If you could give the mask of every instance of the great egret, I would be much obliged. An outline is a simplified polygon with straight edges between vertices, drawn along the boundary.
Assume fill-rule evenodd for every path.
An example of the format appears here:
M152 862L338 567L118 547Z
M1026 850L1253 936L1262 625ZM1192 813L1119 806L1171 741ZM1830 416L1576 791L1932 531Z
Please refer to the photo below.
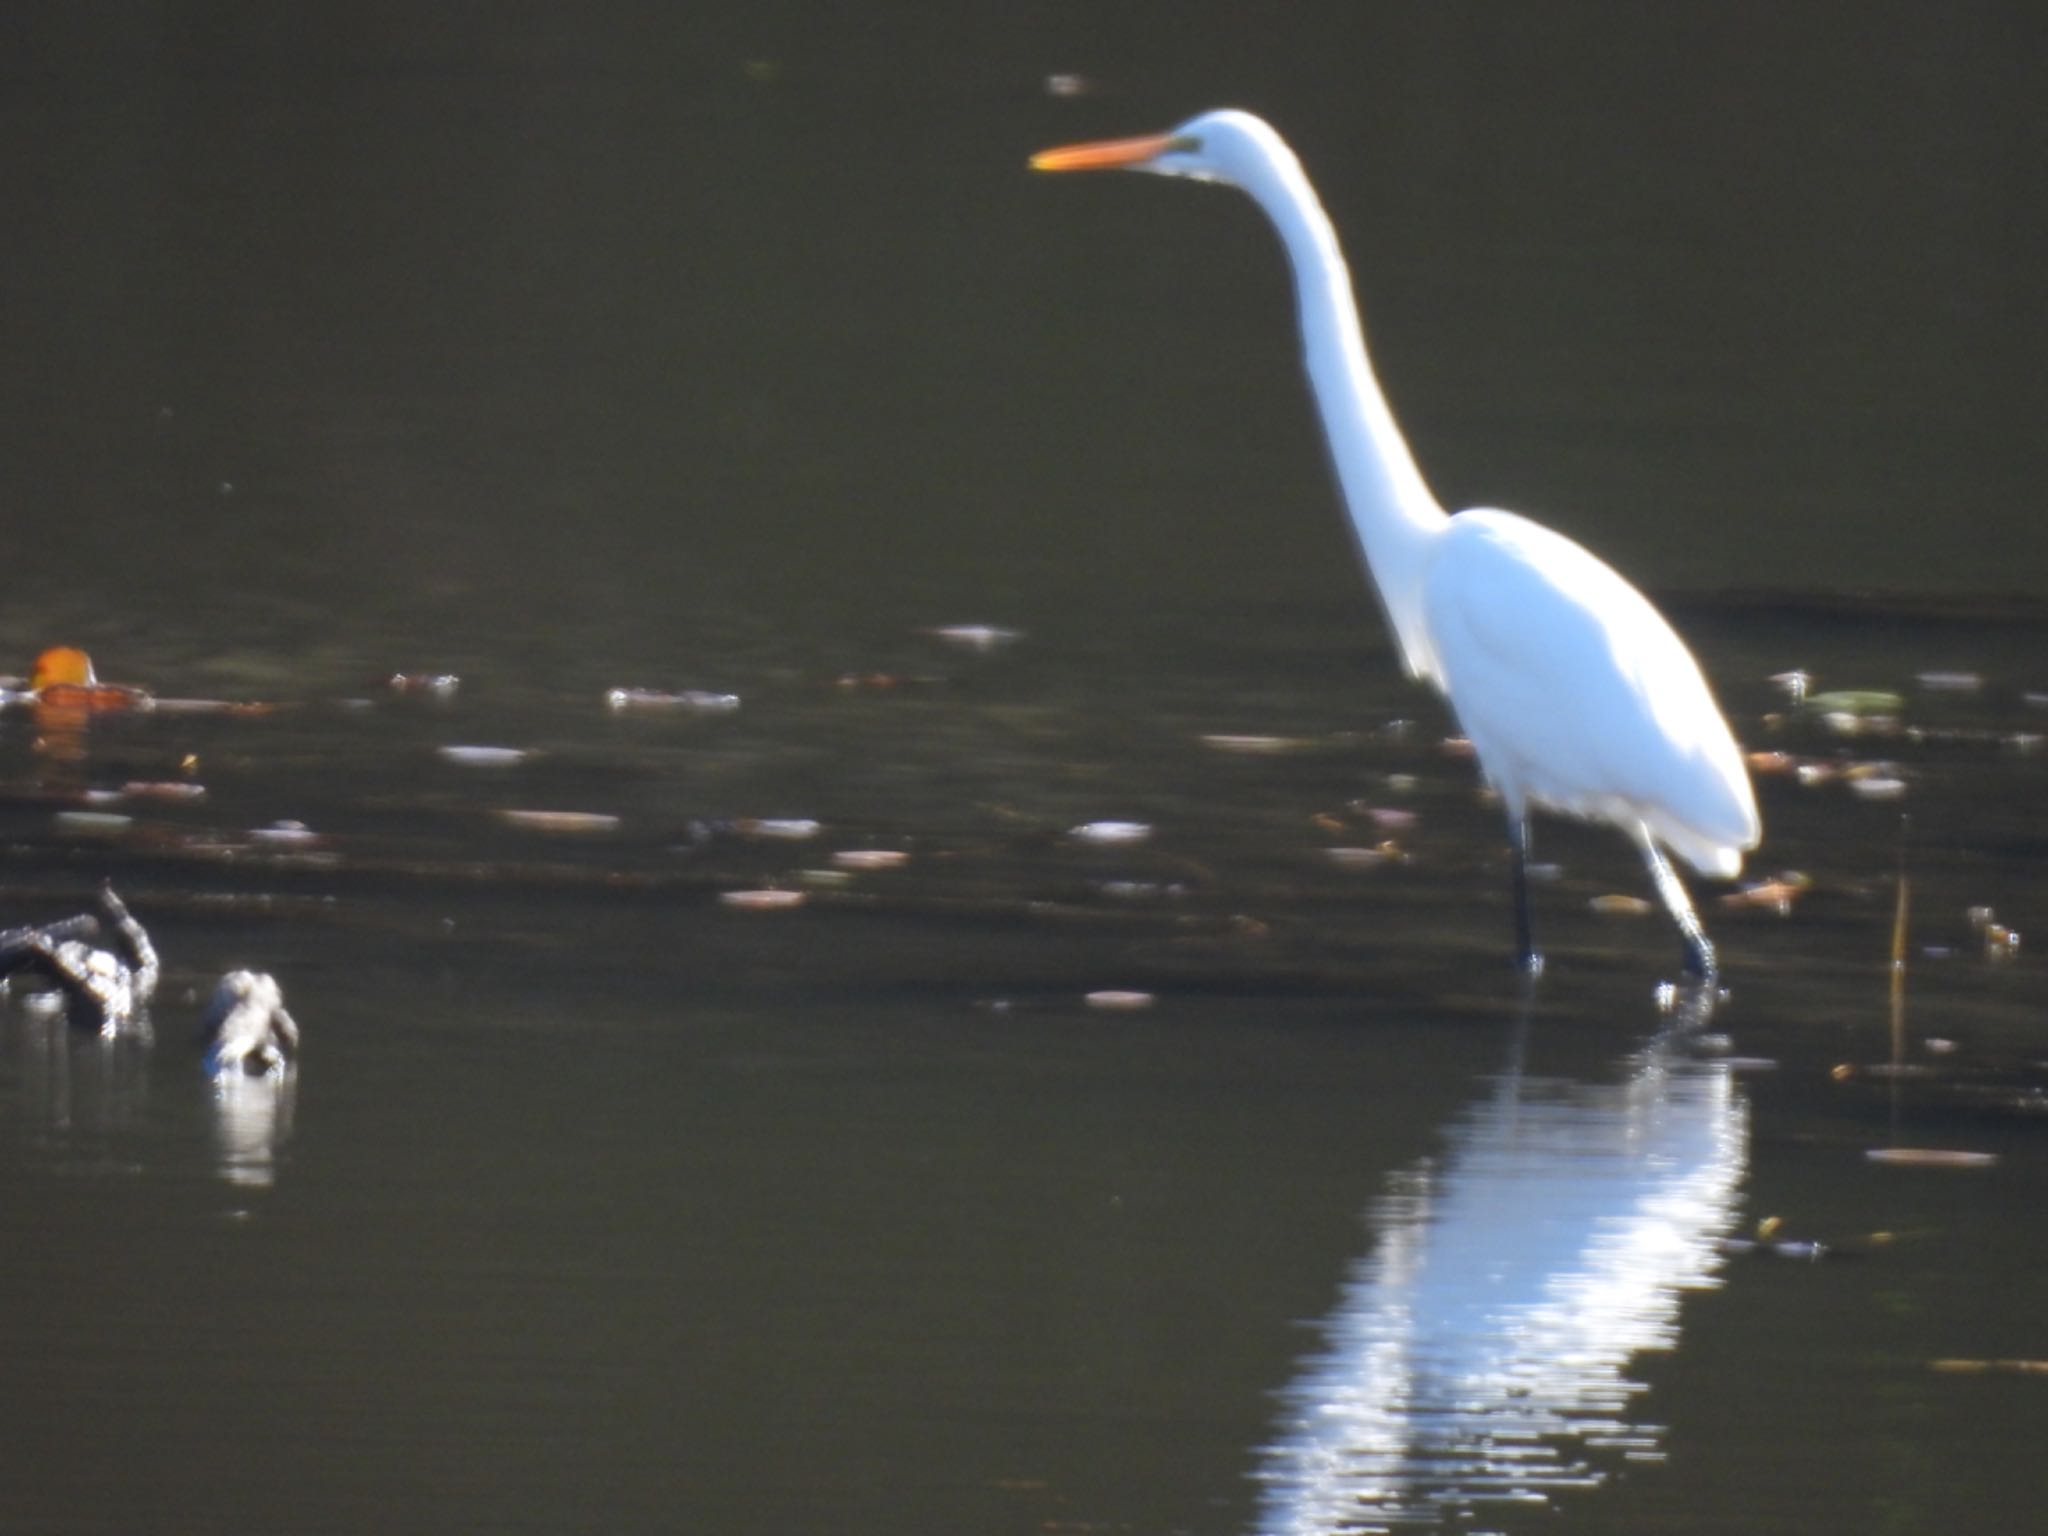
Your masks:
M1029 162L1040 171L1130 169L1234 185L1249 194L1275 225L1293 267L1305 365L1358 543L1410 674L1432 683L1445 695L1505 808L1511 842L1518 956L1526 970L1542 967L1531 936L1526 872L1529 810L1537 807L1613 824L1634 840L1684 940L1688 969L1708 980L1715 975L1714 950L1663 850L1669 848L1703 874L1731 879L1760 837L1760 823L1745 763L1691 653L1649 601L1609 566L1573 541L1519 515L1487 508L1448 516L1428 490L1369 364L1347 268L1330 223L1295 155L1271 125L1241 110L1204 112L1164 134L1048 149Z

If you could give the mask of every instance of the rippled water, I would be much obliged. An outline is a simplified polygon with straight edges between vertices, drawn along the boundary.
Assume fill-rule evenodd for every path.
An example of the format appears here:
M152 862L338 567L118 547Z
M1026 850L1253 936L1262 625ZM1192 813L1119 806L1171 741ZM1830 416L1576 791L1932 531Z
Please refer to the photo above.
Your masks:
M1811 876L1789 913L1711 905L1732 994L1706 1023L1660 1012L1652 990L1678 959L1663 921L1590 909L1641 880L1619 839L1546 823L1538 914L1553 966L1526 1008L1512 976L1502 840L1435 708L1371 657L1294 640L1225 667L1199 632L1154 660L1040 632L984 653L913 632L878 639L804 635L770 663L707 646L696 669L561 688L473 673L445 700L272 677L272 714L100 720L67 756L25 715L5 727L11 912L69 913L109 874L155 932L169 971L152 1050L65 1030L17 994L4 1018L11 1265L0 1310L18 1383L9 1437L32 1453L4 1498L23 1528L120 1529L175 1497L197 1526L355 1527L378 1510L541 1530L579 1522L1348 1530L1415 1520L1676 1529L1735 1510L1755 1528L1810 1528L1886 1505L1997 1510L2020 1478L2009 1440L2037 1417L2024 1377L1934 1371L1934 1360L2025 1358L2037 1134L2031 961L1986 959L1968 907L2028 929L2031 626L1798 620L1702 609L1693 618L1748 737L1815 764L1893 761L1905 801L1768 774L1765 869ZM275 971L308 1034L297 1077L220 1093L199 1076L197 996L230 964ZM1901 690L1915 736L1849 737L1788 714L1749 646L1775 632L1770 658ZM1886 971L1901 804L1915 813L1908 1052L1940 1077L1890 1081ZM205 800L126 803L126 830L72 831L51 794L184 771ZM733 688L731 713L611 713L605 683ZM1808 1263L1722 1249L1768 1217L1850 1256ZM1996 1153L1987 1170L1878 1168L1863 1153L1891 1142ZM2000 657L1976 692L1927 691L1901 668L1934 655L1952 667ZM508 807L617 817L597 831L553 834L497 818ZM1095 845L1071 829L1112 818L1151 826L1143 843ZM438 748L485 743L533 753L510 767L448 760ZM277 848L250 834L287 817L323 840ZM732 908L724 893L803 892L791 910ZM900 850L901 867L848 871L834 852ZM1153 994L1137 1013L1089 1007L1107 988Z
M1374 1524L1423 1525L1500 1506L1545 1506L1560 1493L1599 1486L1595 1453L1611 1463L1661 1463L1665 1428L1643 1412L1637 1358L1677 1347L1683 1294L1718 1283L1722 1243L1732 1234L1748 1148L1747 1107L1724 1065L1669 1060L1684 1041L1655 1040L1620 1084L1528 1080L1513 1069L1446 1131L1442 1151L1396 1177L1370 1211L1373 1246L1351 1275L1328 1324L1326 1344L1283 1393L1293 1416L1269 1456L1267 1530L1325 1532Z

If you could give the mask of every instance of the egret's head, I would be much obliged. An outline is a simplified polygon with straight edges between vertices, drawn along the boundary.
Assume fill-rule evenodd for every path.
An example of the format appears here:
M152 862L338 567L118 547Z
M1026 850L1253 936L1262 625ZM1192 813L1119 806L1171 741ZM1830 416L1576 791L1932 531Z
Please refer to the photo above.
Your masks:
M1030 168L1042 171L1126 169L1244 186L1284 148L1276 132L1260 118L1237 109L1207 111L1164 133L1132 138L1082 143L1045 150L1031 157Z

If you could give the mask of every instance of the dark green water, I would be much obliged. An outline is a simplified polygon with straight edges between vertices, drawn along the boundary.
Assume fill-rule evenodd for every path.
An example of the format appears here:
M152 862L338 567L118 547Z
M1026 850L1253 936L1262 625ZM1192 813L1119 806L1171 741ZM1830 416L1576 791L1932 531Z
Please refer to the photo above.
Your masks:
M26 713L0 716L0 918L68 915L110 874L155 934L169 968L152 1049L67 1032L14 993L0 1012L0 1346L6 1530L1312 1531L1436 1521L1460 1530L1905 1532L2012 1525L2039 1497L2040 1377L1933 1363L2040 1359L2039 861L2048 543L2038 531L2035 21L2018 7L1297 7L1267 15L1021 7L987 21L813 8L135 6L22 9L0 20L10 236L0 257L0 462L14 536L0 651L17 668L60 638L162 695L274 701L272 714L104 719L77 739ZM1382 375L1438 490L1542 514L1668 597L1745 742L1809 767L1759 778L1768 838L1751 871L1811 878L1787 917L1702 896L1731 995L1690 1033L1653 996L1678 956L1661 920L1592 910L1643 881L1619 838L1545 823L1537 917L1552 969L1526 1002L1512 977L1503 839L1436 701L1404 684L1344 540L1292 354L1284 270L1251 209L1228 195L1125 178L1034 182L1022 160L1045 143L1155 127L1226 100L1263 110L1296 140L1350 244ZM290 1087L222 1096L200 1077L196 996L245 963L280 977L308 1040ZM1769 681L1798 666L1824 687L1897 690L1901 733L1840 736ZM1906 1077L1888 1087L1887 969L1903 811L1913 887ZM60 819L67 795L183 776L204 800L124 802L115 832ZM1811 1264L1723 1251L1767 1217L1851 1256ZM729 691L731 713L611 713L612 687ZM1884 1167L1864 1153L1894 1144L1996 1154L1985 1169ZM523 808L617 817L580 837L507 824ZM392 671L459 673L451 700L392 696ZM1093 847L1069 830L1102 819L1149 823L1143 844ZM1023 632L987 653L924 632L964 621ZM287 817L322 835L310 856L248 835ZM2016 957L1988 958L1971 907L2021 931ZM495 771L438 753L480 743L533 754ZM745 911L723 893L804 891L801 907ZM900 850L902 868L848 872L834 853ZM1153 993L1136 1013L1087 1007L1101 988Z

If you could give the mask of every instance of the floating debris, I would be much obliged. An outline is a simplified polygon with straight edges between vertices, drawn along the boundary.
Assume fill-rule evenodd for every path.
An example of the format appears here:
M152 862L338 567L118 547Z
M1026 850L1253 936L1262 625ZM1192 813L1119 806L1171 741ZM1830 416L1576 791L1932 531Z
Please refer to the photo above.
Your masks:
M419 674L393 673L380 680L380 686L393 693L404 696L417 696L440 700L452 698L460 689L461 678L454 674Z
M1908 786L1902 778L1886 774L1863 774L1849 776L1848 785L1852 793L1865 800L1886 801L1898 799L1906 794Z
M1306 750L1314 744L1304 738L1236 733L1204 733L1197 738L1203 745L1213 750L1240 755L1281 755Z
M1956 670L1930 670L1916 674L1915 682L1922 688L1931 692L1947 692L1951 693L1976 692L1982 688L1984 680L1981 675L1973 672Z
M1366 806L1354 801L1350 808L1372 822L1376 828L1389 831L1408 830L1420 820L1418 813L1410 809L1375 806Z
M1812 887L1812 877L1797 871L1787 871L1766 879L1748 884L1737 891L1725 894L1720 899L1720 905L1733 908L1759 908L1770 911L1781 917L1789 916L1794 902Z
M921 628L918 633L964 649L989 651L1012 644L1024 638L1022 631L991 625L957 624Z
M203 785L187 781L130 781L122 786L119 796L126 799L173 803L189 803L205 799L207 792Z
M1185 888L1181 885L1139 880L1111 880L1099 883L1095 888L1100 895L1113 900L1137 902L1177 897L1184 894Z
M203 1068L210 1074L283 1075L299 1052L299 1028L284 1006L281 987L270 974L239 969L222 976L207 1005L203 1026L209 1041Z
M501 769L515 766L527 760L532 754L526 749L497 746L473 745L444 745L436 749L437 755L445 760L460 766L490 769Z
M1846 689L1829 691L1808 696L1803 701L1807 709L1824 716L1839 714L1860 717L1894 717L1904 710L1905 696L1893 691L1872 689Z
M1128 1012L1149 1009L1156 1001L1154 994L1141 990L1103 989L1087 993L1083 1000L1087 1007L1100 1011Z
M1783 1225L1782 1218L1771 1216L1758 1221L1752 1237L1731 1236L1721 1239L1716 1245L1721 1253L1731 1256L1762 1256L1805 1262L1815 1262L1833 1255L1833 1250L1828 1245L1812 1240L1786 1239L1779 1235Z
M909 854L901 850L873 849L849 849L836 851L832 856L832 862L837 868L853 871L874 871L900 868L908 862Z
M606 693L606 706L614 712L639 711L669 711L703 714L721 714L733 712L741 705L737 694L700 690L668 692L641 688L613 688Z
M1767 680L1784 692L1791 703L1798 704L1807 699L1813 679L1811 674L1801 669L1794 669L1773 675Z
M306 823L292 819L284 819L250 831L248 835L251 840L262 845L275 847L306 848L318 846L327 840L321 835L309 828Z
M738 818L731 823L731 830L740 836L773 841L804 841L817 837L822 830L822 824L815 819L801 818Z
M1938 1372L1960 1374L2001 1374L2048 1375L2048 1360L2015 1358L1996 1359L1943 1358L1930 1361L1930 1368Z
M1602 916L1647 916L1655 910L1653 903L1639 896L1624 894L1607 894L1592 897L1588 903L1590 910Z
M1772 775L1791 774L1798 768L1798 760L1789 753L1778 750L1759 750L1748 753L1745 760L1752 773Z
M1102 820L1081 824L1069 829L1067 835L1077 841L1094 845L1106 846L1129 845L1145 841L1152 836L1153 829L1150 824L1134 821Z
M1351 846L1331 847L1323 850L1326 857L1340 868L1359 870L1374 868L1387 864L1405 862L1408 855L1394 842L1389 840L1374 846Z
M1901 694L1884 690L1835 690L1808 697L1801 706L1802 714L1818 720L1825 729L1838 736L1886 736L1898 734L1905 701Z
M1868 1149L1865 1154L1867 1160L1885 1165L1965 1170L1990 1168L2000 1161L1996 1153L1945 1149L1893 1147Z
M151 1035L148 1010L161 974L158 956L146 931L107 882L98 889L96 916L86 915L38 927L10 930L0 937L0 962L8 968L27 965L45 973L63 989L60 1000L73 1019L109 1039L130 1036L147 1042ZM118 949L101 949L88 940L111 928Z
M274 713L287 706L261 701L235 701L197 698L173 698L151 697L148 707L152 712L162 714L260 716Z
M123 835L132 827L134 818L126 814L89 810L68 810L58 812L52 820L57 831L87 836L106 837Z
M1968 920L1981 939L1985 958L1995 961L2011 960L2019 953L2022 937L2018 931L1997 921L1995 911L1987 905L1969 908L1967 915Z
M1044 76L1043 87L1046 95L1057 98L1076 98L1096 93L1100 88L1094 80L1081 74L1069 72L1058 72Z
M776 888L728 890L720 894L719 900L722 905L736 909L751 911L770 911L791 909L804 904L809 897L805 891Z
M98 682L89 655L76 647L58 646L45 649L34 662L29 692L37 709L62 715L88 714L109 711L149 709L155 703L147 690L136 686Z
M619 816L613 814L570 811L518 809L500 809L495 814L502 822L520 829L558 835L601 835L616 832L622 824Z

